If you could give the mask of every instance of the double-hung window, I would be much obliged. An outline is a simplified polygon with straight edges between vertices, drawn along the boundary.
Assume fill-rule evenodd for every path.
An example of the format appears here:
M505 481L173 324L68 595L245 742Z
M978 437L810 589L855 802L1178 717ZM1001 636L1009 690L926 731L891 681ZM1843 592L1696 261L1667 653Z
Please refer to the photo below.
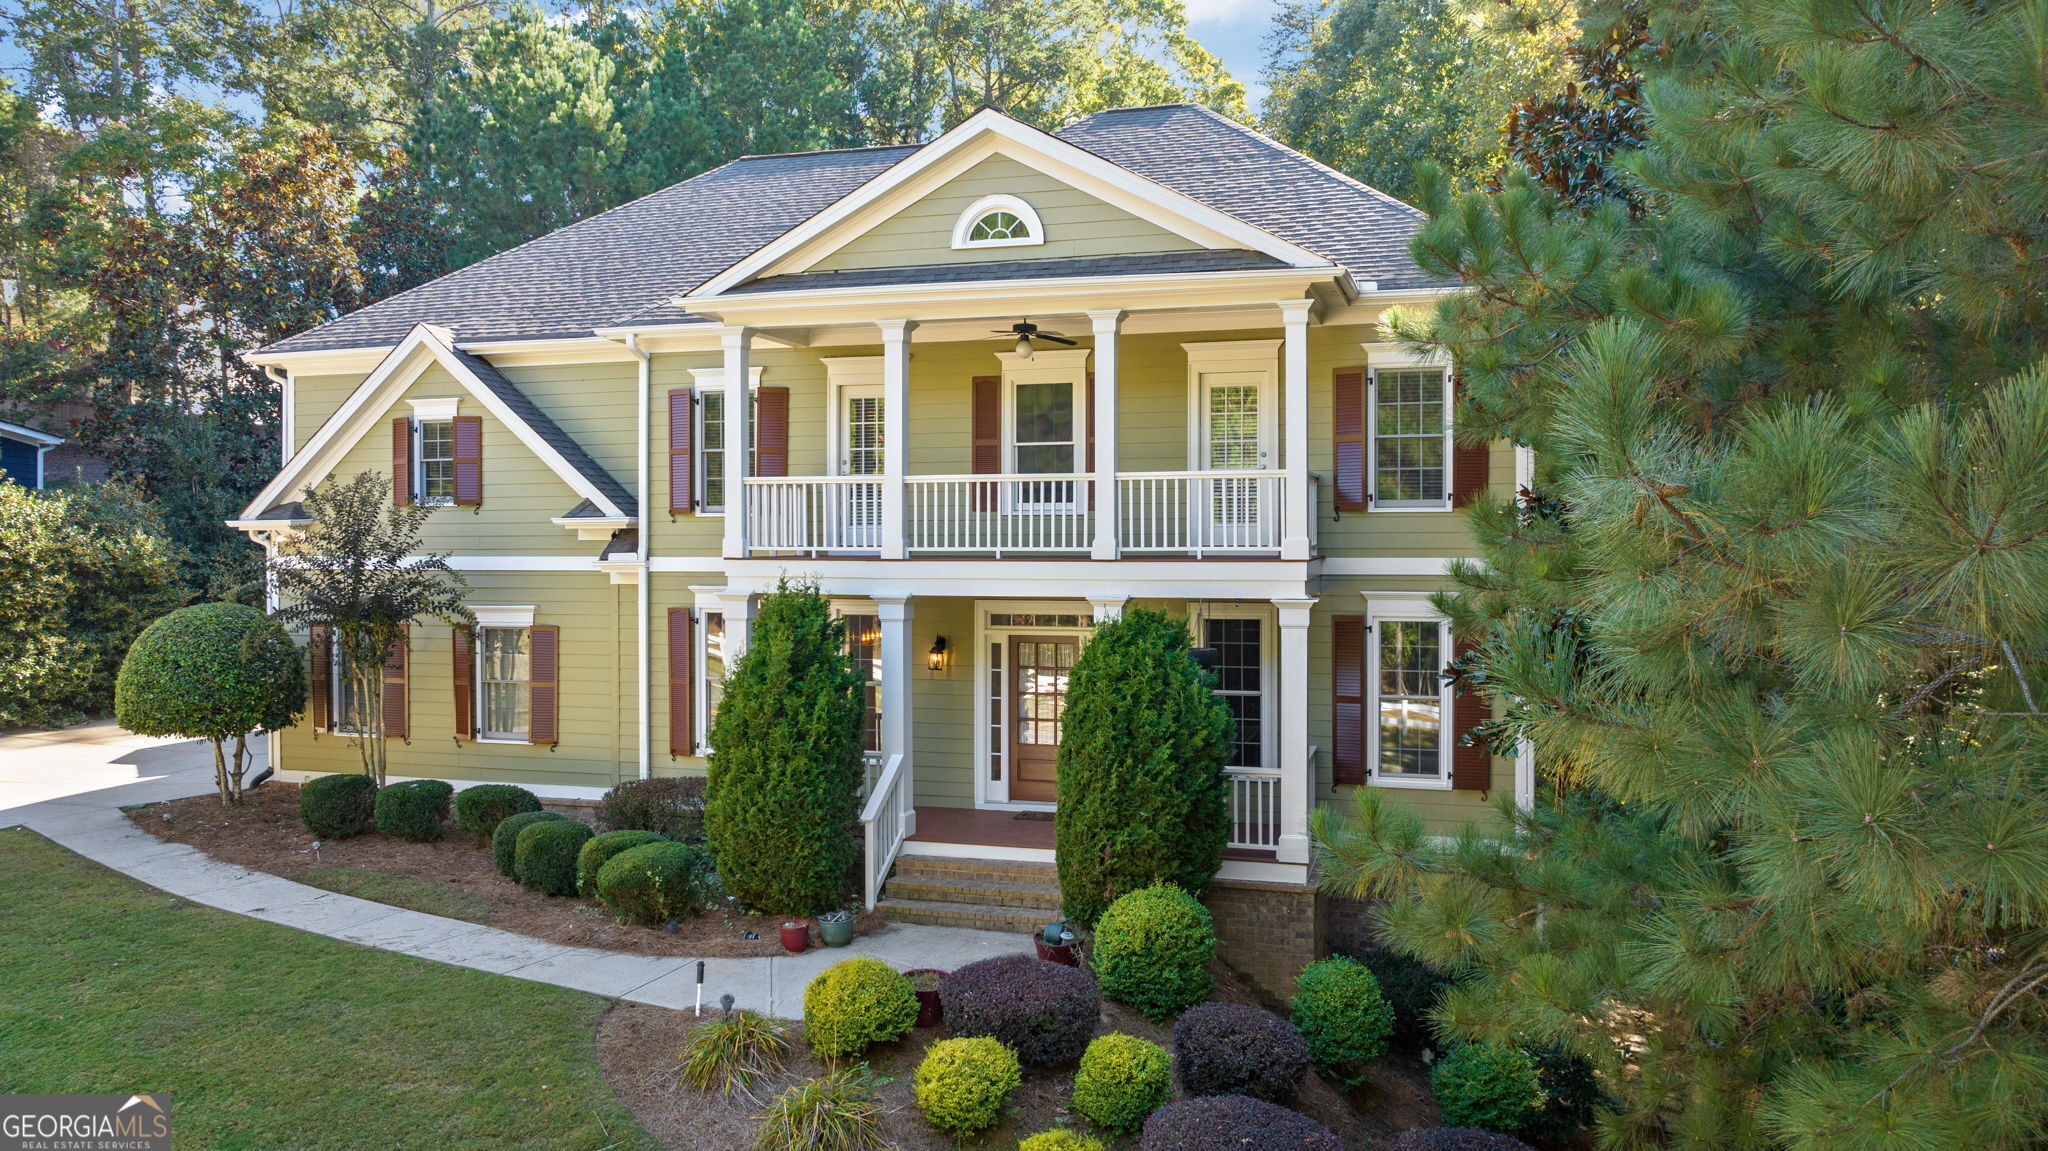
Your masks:
M446 506L453 505L455 494L454 433L452 420L438 419L422 419L417 421L416 488L420 505Z
M881 670L880 619L874 614L849 614L842 617L846 630L846 651L865 679L864 697L865 705L863 750L872 753L881 751L880 680Z
M722 513L727 507L729 470L727 464L727 392L720 387L700 386L697 408L696 462L700 512ZM758 395L749 393L756 402L752 410L758 417L749 422L750 436L759 440ZM749 463L754 465L755 455L750 451Z
M698 728L696 745L707 755L711 750L710 735L713 720L722 699L726 666L722 612L700 612L699 640L700 648L698 653L702 694L696 711Z
M333 686L333 703L332 730L341 734L363 734L369 731L368 709L362 686L354 676L349 675L342 653L340 642L329 642L330 680ZM380 664L379 683L382 674Z
M1369 616L1368 660L1369 766L1374 782L1393 786L1448 787L1450 783L1450 749L1451 688L1443 674L1452 652L1448 623L1418 609Z
M531 632L525 627L486 626L476 629L478 730L480 738L489 740L524 741L528 739L531 721Z
M1374 509L1436 509L1450 506L1451 400L1448 374L1442 367L1418 366L1375 369L1371 397L1371 496Z
M1217 653L1215 694L1230 708L1234 726L1228 767L1255 770L1268 767L1265 743L1263 632L1264 620L1257 618L1209 618L1203 621L1203 644Z

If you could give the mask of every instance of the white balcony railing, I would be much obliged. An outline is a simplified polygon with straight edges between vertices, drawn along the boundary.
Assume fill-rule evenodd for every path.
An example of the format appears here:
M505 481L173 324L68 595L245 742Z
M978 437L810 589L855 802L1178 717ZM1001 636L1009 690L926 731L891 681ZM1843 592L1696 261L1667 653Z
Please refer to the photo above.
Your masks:
M1225 774L1229 785L1228 807L1232 825L1226 845L1231 848L1259 850L1276 850L1279 844L1281 821L1281 778L1279 772L1259 769L1228 769Z
M815 476L778 478L749 478L746 482L751 546L755 551L817 553L877 551L882 543L883 482L871 477Z
M910 553L993 554L1087 553L1092 545L1094 529L1093 503L1095 483L1090 476L981 475L973 476L911 476L906 478L905 540Z
M1117 475L1121 551L1135 553L1173 553L1199 556L1222 553L1279 551L1281 541L1284 474L1265 472L1160 472Z

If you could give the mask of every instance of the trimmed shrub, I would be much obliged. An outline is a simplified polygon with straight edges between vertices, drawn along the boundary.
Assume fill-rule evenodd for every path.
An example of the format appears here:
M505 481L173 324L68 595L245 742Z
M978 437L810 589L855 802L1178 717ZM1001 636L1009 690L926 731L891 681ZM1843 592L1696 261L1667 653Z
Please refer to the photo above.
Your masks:
M647 925L667 923L694 915L708 900L712 862L709 853L700 846L670 842L655 842L627 849L603 865L597 873L596 890L599 900L626 922Z
M1385 1056L1393 1023L1393 1011L1383 997L1377 980L1368 968L1344 956L1309 964L1297 978L1297 991L1290 1004L1292 1022L1307 1043L1313 1063L1319 1071L1341 1078L1347 1087L1356 1086L1367 1079L1360 1066Z
M1208 966L1216 946L1210 914L1194 897L1171 885L1156 885L1120 896L1098 920L1090 963L1105 995L1135 1008L1155 1021L1167 1019L1205 998L1214 987Z
M510 815L542 810L539 798L526 789L507 784L483 784L466 788L457 793L454 800L454 810L459 829L481 846L488 846L499 823Z
M1528 1144L1507 1135L1466 1127L1439 1127L1404 1132L1385 1145L1384 1151L1535 1151Z
M1544 1102L1541 1112L1525 1133L1561 1139L1594 1122L1598 1111L1614 1108L1614 1101L1606 1092L1591 1061L1577 1052L1551 1045L1525 1045L1521 1049L1535 1065Z
M1339 1137L1309 1117L1268 1102L1237 1095L1195 1097L1171 1103L1157 1111L1146 1121L1138 1145L1139 1151L1343 1151Z
M1107 1151L1101 1141L1064 1128L1055 1128L1025 1138L1019 1143L1018 1151Z
M1024 1138L1019 1144L1018 1151L1105 1151L1104 1144L1100 1141L1067 1129L1056 1128Z
M858 832L866 680L844 652L844 626L814 586L783 583L762 601L745 650L727 671L722 697L712 727L704 829L724 887L744 905L774 915L809 915L841 905L862 848Z
M1010 1047L1027 1066L1057 1066L1080 1058L1098 1022L1102 1001L1095 981L1086 971L1021 955L1007 955L976 961L955 970L940 981L939 992L947 1028L955 1037L988 1036Z
M667 842L666 838L655 832L638 830L607 831L596 835L584 843L579 851L577 861L577 893L586 896L595 896L597 889L597 877L602 866L615 856L629 849L651 843Z
M1438 1005L1444 992L1456 984L1449 973L1425 963L1388 950L1370 950L1354 957L1376 977L1383 997L1393 1011L1392 1043L1410 1051L1439 1047L1429 1015Z
M812 979L804 994L804 1019L806 1035L819 1057L830 1059L859 1053L874 1043L899 1039L914 1027L918 1011L917 999L907 979L880 960L860 956L839 962Z
M1545 1103L1535 1062L1521 1050L1482 1043L1468 1043L1455 1048L1433 1065L1431 1078L1441 1116L1449 1126L1480 1128L1512 1135L1524 1132L1535 1122Z
M753 1147L757 1151L880 1151L891 1146L882 1133L883 1108L876 1099L879 1084L865 1065L857 1065L788 1087L755 1117L759 1122Z
M991 1038L950 1038L934 1044L914 1072L912 1083L915 1100L929 1123L940 1130L961 1138L999 1123L1011 1094L1021 1082L1021 1067L1013 1051Z
M1157 1044L1127 1034L1111 1033L1094 1039L1083 1054L1074 1083L1072 1100L1075 1110L1099 1128L1118 1134L1136 1133L1150 1114L1166 1103L1171 1095L1171 1063L1167 1051Z
M515 879L524 887L546 895L573 896L577 891L578 859L582 846L595 835L587 825L573 819L539 821L521 829L515 841Z
M618 784L606 792L595 810L598 824L608 830L630 830L651 831L678 842L703 843L706 779L700 775L638 779Z
M212 603L181 609L151 624L135 641L120 666L114 692L115 717L121 726L138 734L208 739L214 746L217 790L224 804L239 802L245 774L252 761L249 735L256 729L279 730L293 724L304 705L305 670L299 649L279 624L251 606L231 603ZM0 673L0 694L4 694L6 676Z
M537 822L566 819L558 813L543 811L532 811L516 813L503 819L494 830L492 838L493 864L500 874L510 878L515 877L516 847L518 833L526 827Z
M1243 1005L1206 1003L1188 1010L1174 1028L1174 1057L1179 1079L1186 1091L1196 1095L1246 1095L1278 1101L1288 1098L1311 1063L1308 1048L1300 1033L1286 1021L1266 1011Z
M1186 622L1149 609L1131 608L1120 619L1099 624L1072 668L1056 765L1058 804L1055 832L1063 911L1074 922L1092 926L1117 897L1158 883L1174 883L1199 899L1219 865L1230 827L1224 767L1234 727L1228 707L1212 693L1215 678L1192 661Z
M310 833L322 840L346 839L363 833L370 829L375 818L376 786L367 776L351 773L326 776L306 782L300 789L299 809L301 821Z
M379 832L402 840L414 842L432 842L442 838L453 791L453 787L444 781L427 779L398 782L378 789L375 796L375 825Z

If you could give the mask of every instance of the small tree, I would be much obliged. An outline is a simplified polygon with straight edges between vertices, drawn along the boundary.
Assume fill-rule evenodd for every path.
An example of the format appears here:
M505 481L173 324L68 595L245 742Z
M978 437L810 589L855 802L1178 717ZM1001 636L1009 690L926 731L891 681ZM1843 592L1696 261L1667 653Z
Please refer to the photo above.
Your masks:
M142 735L205 738L213 744L217 788L224 804L239 803L250 758L247 737L254 729L280 730L297 719L305 697L305 673L297 646L281 626L255 608L228 602L187 606L149 626L133 644L119 670L115 691L116 722ZM232 760L225 754L224 741L234 740Z
M1100 625L1072 667L1056 769L1058 801L1056 844L1064 912L1073 920L1089 925L1123 893L1167 882L1200 897L1218 867L1228 835L1227 786L1223 774L1233 720L1227 706L1213 694L1212 677L1192 661L1186 622L1149 609L1130 609L1121 619Z
M773 914L809 914L835 905L846 893L848 874L860 851L856 831L861 777L864 678L844 653L844 625L832 617L827 600L813 586L784 583L762 600L747 646L726 678L724 694L710 732L711 752L705 814L706 837L726 889L748 905Z
M285 538L268 566L281 604L276 617L289 625L325 626L338 658L338 673L359 703L350 742L360 750L364 773L383 786L388 760L381 687L382 667L394 645L406 643L406 625L425 616L465 625L475 618L462 603L464 580L447 565L445 555L421 553L421 530L434 509L424 506L392 506L385 477L369 471L346 481L332 480L304 493L304 510L311 522L303 533Z

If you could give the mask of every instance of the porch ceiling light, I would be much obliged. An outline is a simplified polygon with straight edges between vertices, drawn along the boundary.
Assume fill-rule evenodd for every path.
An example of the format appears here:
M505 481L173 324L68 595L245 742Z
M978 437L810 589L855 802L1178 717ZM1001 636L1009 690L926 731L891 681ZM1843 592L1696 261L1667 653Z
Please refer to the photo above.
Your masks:
M1015 353L1019 359L1030 359L1033 354L1033 348L1030 337L1026 335L1020 335L1016 341Z
M947 658L948 646L944 635L938 635L928 652L928 668L935 672L944 670Z

